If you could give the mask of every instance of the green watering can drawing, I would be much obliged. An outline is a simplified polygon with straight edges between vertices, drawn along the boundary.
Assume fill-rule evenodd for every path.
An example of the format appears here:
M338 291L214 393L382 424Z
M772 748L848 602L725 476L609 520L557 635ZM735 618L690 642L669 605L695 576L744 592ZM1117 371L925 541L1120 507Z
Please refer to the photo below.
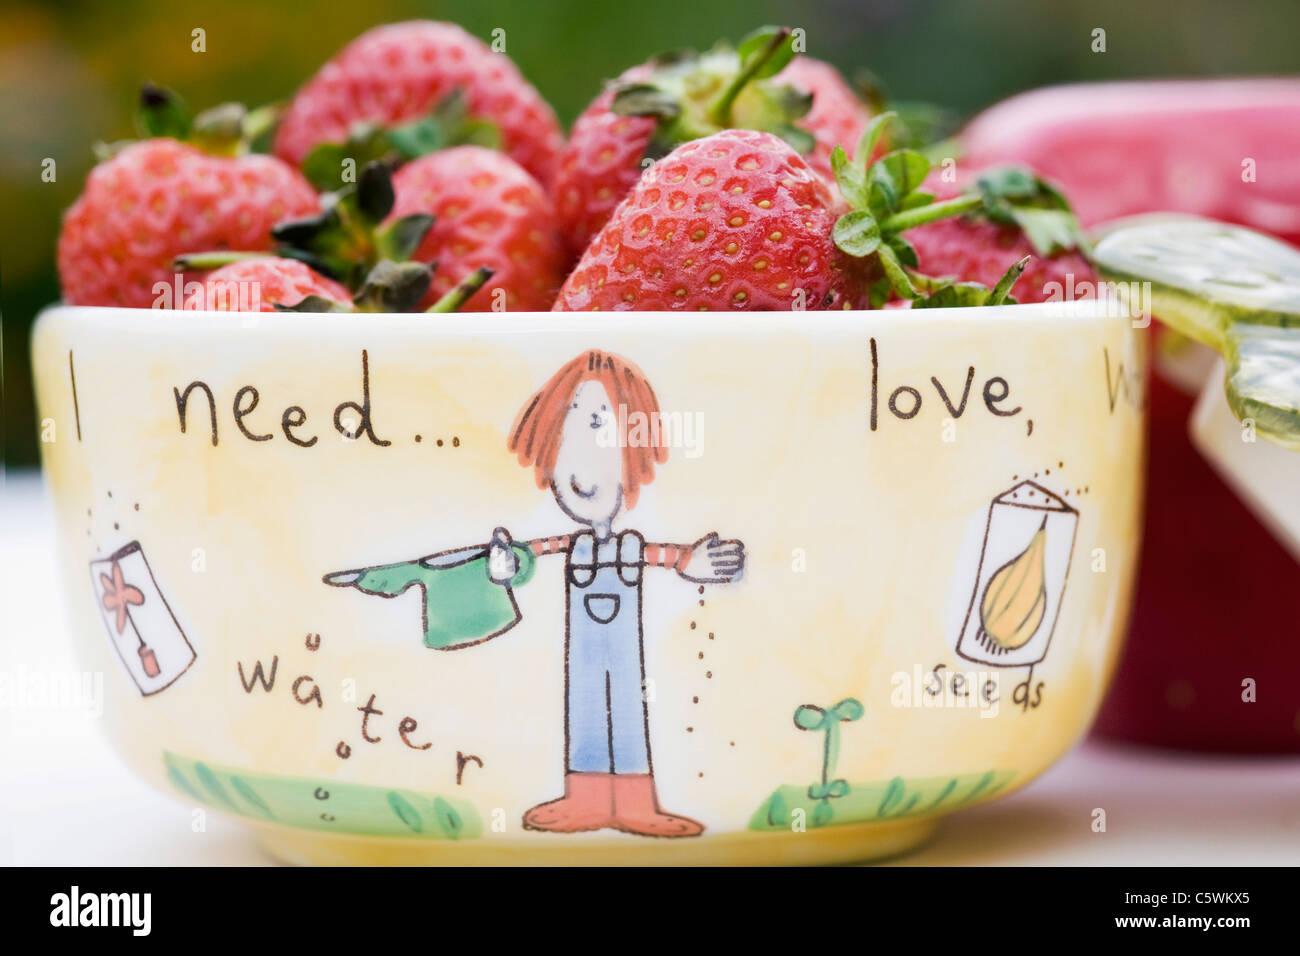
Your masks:
M496 583L490 578L488 564L489 544L459 548L404 562L328 574L323 577L324 583L339 587L353 587L367 594L393 598L418 585L423 593L423 641L425 646L441 650L451 650L475 645L508 631L522 618L512 591L532 579L536 561L533 551L526 545L508 542L518 560L518 569L507 583Z

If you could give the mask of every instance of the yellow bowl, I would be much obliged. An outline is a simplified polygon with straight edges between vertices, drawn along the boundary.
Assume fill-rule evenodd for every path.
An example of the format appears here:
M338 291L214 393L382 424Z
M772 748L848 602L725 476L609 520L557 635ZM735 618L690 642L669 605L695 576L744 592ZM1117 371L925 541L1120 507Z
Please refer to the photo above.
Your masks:
M1011 792L1045 769L1088 728L1115 663L1131 597L1139 534L1145 354L1128 317L1104 302L952 310L730 315L263 315L53 307L40 317L33 346L46 466L56 503L67 603L81 661L105 675L105 720L115 745L137 771L189 804L245 818L282 859L319 863L568 862L832 862L898 853L924 838L942 815Z

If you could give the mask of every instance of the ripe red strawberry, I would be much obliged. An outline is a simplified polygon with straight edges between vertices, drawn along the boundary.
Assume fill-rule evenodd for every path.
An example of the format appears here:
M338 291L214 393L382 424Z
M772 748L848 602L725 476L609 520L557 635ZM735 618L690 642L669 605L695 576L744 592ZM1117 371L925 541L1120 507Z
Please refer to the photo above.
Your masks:
M345 141L357 123L392 125L424 115L455 94L462 95L470 115L496 125L503 150L543 183L550 183L564 137L552 110L504 53L497 53L456 25L431 21L413 21L376 27L359 36L322 67L296 94L281 119L275 142L275 154L297 166L317 144Z
M1002 167L964 176L965 181L993 183L1011 174L1022 186L1022 198L1038 204L1030 208L1009 208L1005 215L998 216L996 199L992 217L987 211L923 225L907 234L917 253L921 272L994 287L1011 263L1026 256L1031 257L1015 288L1016 299L1024 304L1061 296L1081 282L1097 282L1096 272L1081 250L1082 240L1061 195L1038 181L1025 169ZM932 174L922 186L941 200L961 193L961 182L944 182L938 174ZM1014 220L1013 211L1029 228Z
M855 308L882 305L892 294L917 298L915 252L900 232L949 216L961 215L983 205L983 197L969 193L939 203L918 189L931 165L918 151L897 149L873 163L850 161L838 145L831 153L831 162L839 194L786 142L767 132L732 129L686 143L652 166L613 213L564 284L554 308L558 310L765 310ZM856 149L860 156L873 156L885 123L893 117L890 112L871 119Z
M729 129L682 145L662 160L635 187L601 230L565 283L555 307L557 311L598 310L785 310L801 306L811 309L841 308L860 299L862 294L849 259L831 241L836 216L847 207L788 144L769 133Z
M805 57L792 58L788 30L769 29L752 35L735 50L723 46L705 54L679 54L634 67L605 89L578 118L560 158L553 193L571 253L579 255L639 177L647 159L654 160L684 142L727 128L748 128L777 133L802 151L809 165L830 180L829 153L837 142L853 148L871 116L831 66Z
M428 302L442 295L476 269L486 266L495 273L485 293L474 298L468 310L484 311L492 308L503 290L506 311L548 311L563 280L566 255L555 225L555 212L548 194L530 174L503 153L477 146L462 146L429 154L406 164L392 176L396 199L390 219L422 213L434 215L433 225L412 256L417 261L437 264Z
M432 267L417 263L382 260L371 269L355 296L345 287L297 260L282 257L236 254L237 258L207 274L201 286L187 296L184 307L193 310L257 312L394 312L413 311L428 289ZM452 287L425 311L434 312L456 312L492 277L491 269L479 268Z
M158 138L132 144L91 170L83 193L66 212L58 244L58 265L65 302L78 305L149 307L156 300L155 282L173 282L172 258L184 253L212 249L268 250L271 245L270 228L281 219L308 214L317 208L316 194L298 172L274 157L254 155L231 157L212 156L173 139Z
M188 310L245 311L275 312L275 305L296 306L309 296L317 296L345 305L351 302L351 296L346 288L295 259L268 256L240 259L209 272L202 280L202 287L189 293L183 307Z

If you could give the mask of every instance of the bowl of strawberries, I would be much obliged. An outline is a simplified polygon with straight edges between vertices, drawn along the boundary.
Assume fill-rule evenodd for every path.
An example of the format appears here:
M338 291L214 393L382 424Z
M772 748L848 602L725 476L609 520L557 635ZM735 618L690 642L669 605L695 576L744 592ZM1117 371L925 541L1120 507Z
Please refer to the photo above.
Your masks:
M925 840L943 816L1024 786L1087 731L1117 660L1133 590L1141 500L1147 345L1134 304L1104 293L1065 195L1025 166L960 167L951 157L911 146L895 115L861 103L831 66L800 54L791 29L764 27L736 43L649 60L605 84L568 133L507 57L450 23L415 22L377 27L348 44L278 110L220 106L192 116L173 93L151 86L141 95L141 140L109 146L65 218L58 253L65 300L41 315L32 344L41 414L73 437L46 446L73 637L87 667L107 671L105 717L114 745L137 771L184 802L241 818L280 859L303 862L833 862L892 855Z

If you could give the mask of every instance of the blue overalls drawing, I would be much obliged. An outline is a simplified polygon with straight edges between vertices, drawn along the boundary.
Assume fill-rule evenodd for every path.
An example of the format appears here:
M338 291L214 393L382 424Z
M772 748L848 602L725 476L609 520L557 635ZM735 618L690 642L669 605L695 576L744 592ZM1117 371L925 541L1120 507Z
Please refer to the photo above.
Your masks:
M570 773L650 773L641 625L643 539L636 531L624 531L599 542L590 530L575 535L566 566L567 594L566 761Z

